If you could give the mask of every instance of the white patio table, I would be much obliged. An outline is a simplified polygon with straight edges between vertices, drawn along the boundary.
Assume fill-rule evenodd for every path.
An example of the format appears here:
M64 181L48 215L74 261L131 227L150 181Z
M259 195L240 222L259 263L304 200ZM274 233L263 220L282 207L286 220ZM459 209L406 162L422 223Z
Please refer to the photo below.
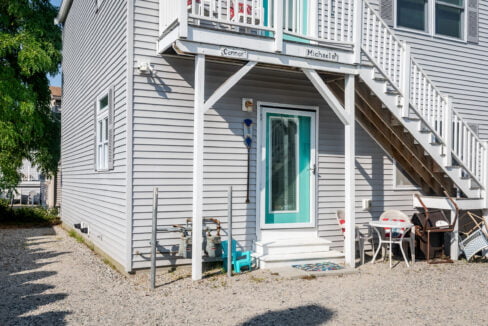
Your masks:
M383 221L379 220L377 221L370 221L369 224L377 232L379 240L379 245L377 250L373 258L372 263L374 263L377 255L381 249L384 242L389 243L389 250L390 270L392 267L392 244L399 244L402 254L408 267L410 267L407 258L403 249L402 244L404 240L405 235L414 225L410 222L390 221ZM390 235L388 240L381 236L380 228L386 229L390 229ZM400 237L397 238L393 237L393 229L401 229L402 233ZM410 232L410 237L413 237L414 242L415 232Z

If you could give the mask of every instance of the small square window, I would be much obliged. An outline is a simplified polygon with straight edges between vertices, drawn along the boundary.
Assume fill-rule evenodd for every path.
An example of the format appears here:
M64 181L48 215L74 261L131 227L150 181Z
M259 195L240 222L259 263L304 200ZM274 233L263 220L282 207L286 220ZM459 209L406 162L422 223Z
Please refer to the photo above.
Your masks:
M108 106L108 95L104 96L104 97L100 99L99 104L99 110L101 111L107 108Z
M406 173L395 161L393 169L394 169L393 183L394 189L403 190L412 190L417 189L416 185L414 184Z

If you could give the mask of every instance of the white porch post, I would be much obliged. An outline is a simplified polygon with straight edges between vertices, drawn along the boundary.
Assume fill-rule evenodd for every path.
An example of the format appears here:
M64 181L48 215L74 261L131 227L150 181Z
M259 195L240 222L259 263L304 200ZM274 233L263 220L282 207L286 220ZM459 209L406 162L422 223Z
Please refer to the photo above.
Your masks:
M345 235L344 252L346 264L352 267L355 267L355 76L350 74L345 77L345 107L346 113L349 117L349 124L345 124L345 214L346 218L345 225Z
M281 1L274 1L273 4L274 8L273 17L273 23L275 44L274 48L275 52L282 52L283 48L283 2Z
M179 36L182 38L187 38L188 34L188 16L187 1L180 1L179 6L179 18L178 16L179 24ZM161 30L160 35L163 34Z
M203 225L203 148L204 126L204 99L205 77L205 56L199 53L195 58L195 73L194 124L193 157L193 199L192 206L193 210L192 231L192 280L198 280L202 279L202 247L203 239L202 235Z

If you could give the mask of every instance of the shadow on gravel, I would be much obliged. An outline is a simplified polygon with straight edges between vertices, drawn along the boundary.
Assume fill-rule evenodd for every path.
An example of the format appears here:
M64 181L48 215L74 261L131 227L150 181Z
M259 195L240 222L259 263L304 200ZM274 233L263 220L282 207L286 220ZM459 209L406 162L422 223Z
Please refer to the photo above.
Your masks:
M252 318L241 324L241 326L264 325L296 325L311 326L324 324L331 319L334 313L328 309L318 305L307 305L299 307L276 311L270 311Z
M66 293L54 293L44 294L45 291L55 289L57 285L46 282L40 283L44 279L58 273L54 271L37 271L35 270L52 263L53 259L68 252L50 251L30 247L44 241L36 241L37 237L56 234L52 228L37 228L35 229L17 229L1 230L0 243L0 292L2 296L0 303L0 325L66 325L65 316L71 312L65 311L50 311L36 314L32 316L24 316L41 307L68 297Z

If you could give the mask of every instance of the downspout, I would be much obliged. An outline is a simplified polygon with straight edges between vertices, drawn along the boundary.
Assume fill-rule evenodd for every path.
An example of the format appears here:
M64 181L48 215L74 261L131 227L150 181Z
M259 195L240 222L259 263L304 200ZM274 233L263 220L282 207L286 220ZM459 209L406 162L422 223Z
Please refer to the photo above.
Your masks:
M58 14L54 21L55 24L64 24L65 21L71 6L73 0L63 0L61 4L59 9Z
M127 229L126 230L126 259L125 268L127 272L132 272L133 266L132 262L133 210L133 78L133 64L134 51L133 47L134 41L134 0L127 0L127 22L126 26L127 34L126 36L127 40L127 60L126 67L127 71L126 88L126 97L127 101L126 112L126 131L127 135L126 150L126 206Z

